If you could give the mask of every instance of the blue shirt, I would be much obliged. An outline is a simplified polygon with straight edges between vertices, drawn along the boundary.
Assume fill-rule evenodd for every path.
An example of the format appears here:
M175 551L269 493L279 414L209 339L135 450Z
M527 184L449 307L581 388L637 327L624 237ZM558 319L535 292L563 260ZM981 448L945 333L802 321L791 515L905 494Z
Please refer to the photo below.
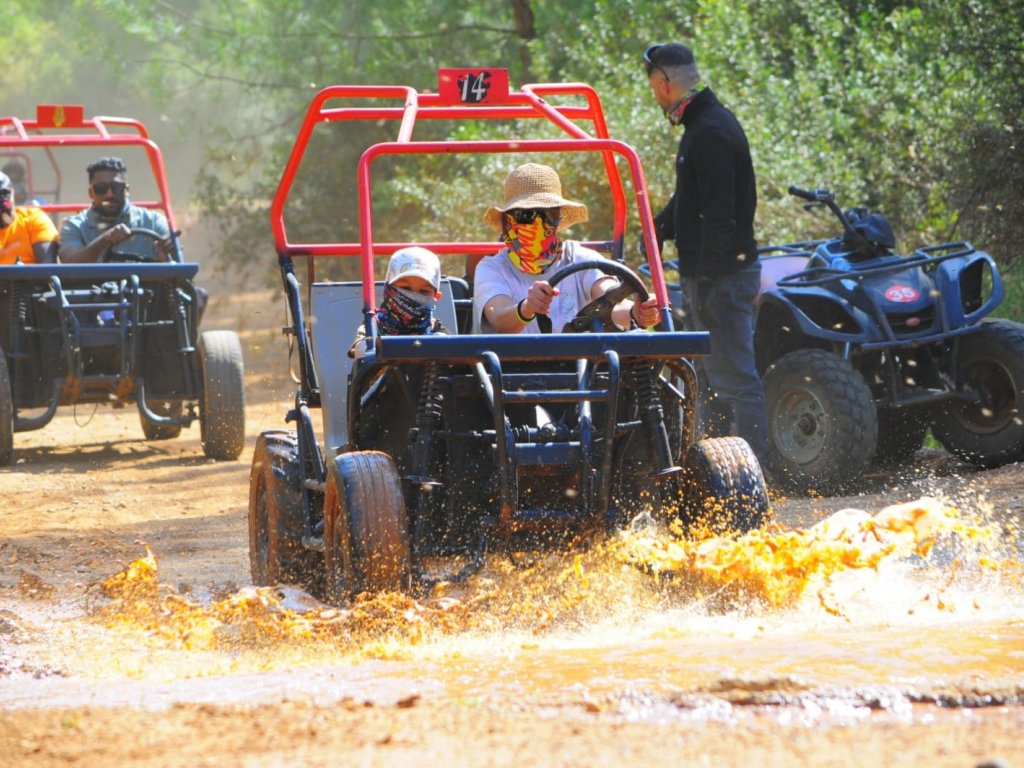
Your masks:
M127 202L117 221L101 220L95 210L91 207L69 217L63 222L60 232L60 242L63 247L83 248L110 228L122 223L133 229L140 228L152 230L163 239L170 236L170 230L166 218L162 212L132 205ZM137 235L115 246L115 250L150 259L157 259L154 239Z

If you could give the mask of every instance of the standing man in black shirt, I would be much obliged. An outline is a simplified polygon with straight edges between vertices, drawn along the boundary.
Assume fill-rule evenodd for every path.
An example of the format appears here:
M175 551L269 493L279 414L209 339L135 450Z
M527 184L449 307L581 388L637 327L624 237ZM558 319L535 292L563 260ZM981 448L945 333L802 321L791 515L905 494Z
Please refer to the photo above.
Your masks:
M682 43L651 44L643 55L649 86L671 124L685 126L676 157L676 186L671 201L654 219L659 243L674 239L677 248L686 330L707 330L711 336L711 354L701 361L713 399L711 432L737 435L745 438L762 461L768 446L767 418L763 388L756 367L753 344L754 304L760 285L760 271L753 225L756 203L756 185L749 145L739 122L700 77L692 50Z

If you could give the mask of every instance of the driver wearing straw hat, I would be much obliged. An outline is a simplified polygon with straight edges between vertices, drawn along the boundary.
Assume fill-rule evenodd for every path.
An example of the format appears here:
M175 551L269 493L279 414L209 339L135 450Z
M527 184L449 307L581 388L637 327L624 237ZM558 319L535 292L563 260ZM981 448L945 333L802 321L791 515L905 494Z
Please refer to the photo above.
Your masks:
M500 233L505 247L496 254L484 258L477 264L474 280L474 333L541 333L541 323L558 332L575 317L580 309L618 284L618 279L593 269L573 273L553 289L546 279L562 268L579 261L604 259L601 255L575 241L560 241L558 233L574 224L588 221L586 205L563 198L559 175L549 166L528 162L514 169L504 181L504 204L488 208L483 220ZM649 297L641 303L624 300L613 311L613 321L622 328L630 328L631 320L641 327L652 327L661 320L656 298Z

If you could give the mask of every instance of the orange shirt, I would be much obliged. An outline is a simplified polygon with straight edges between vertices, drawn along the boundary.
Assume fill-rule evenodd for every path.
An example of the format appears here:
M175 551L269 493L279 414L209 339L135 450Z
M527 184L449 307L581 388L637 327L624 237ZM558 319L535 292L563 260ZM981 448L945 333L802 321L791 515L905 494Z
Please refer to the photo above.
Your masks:
M0 228L0 264L14 264L19 256L24 264L36 263L33 247L34 243L51 242L58 240L58 233L50 217L39 208L17 206L14 211L14 219L8 227Z

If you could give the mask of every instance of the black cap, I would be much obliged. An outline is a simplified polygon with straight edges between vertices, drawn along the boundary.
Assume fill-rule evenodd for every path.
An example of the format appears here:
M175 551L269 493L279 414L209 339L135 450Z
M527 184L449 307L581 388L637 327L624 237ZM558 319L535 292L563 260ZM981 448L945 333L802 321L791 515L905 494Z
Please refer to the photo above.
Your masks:
M649 72L655 67L668 68L680 66L691 66L695 64L695 57L690 47L681 43L658 43L649 45L642 56Z

